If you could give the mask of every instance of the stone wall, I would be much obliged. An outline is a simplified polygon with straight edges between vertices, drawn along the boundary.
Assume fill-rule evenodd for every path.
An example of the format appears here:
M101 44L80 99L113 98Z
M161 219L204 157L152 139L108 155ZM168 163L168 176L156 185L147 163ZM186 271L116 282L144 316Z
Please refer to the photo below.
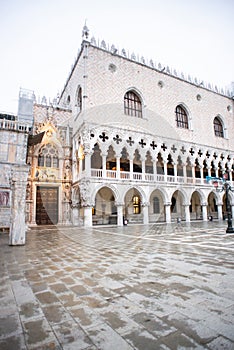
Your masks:
M16 120L12 122L1 120L0 131L0 227L6 227L10 229L10 245L21 245L25 243L25 233L26 229L25 222L25 200L27 179L29 168L26 164L27 142L29 129L28 125L20 123Z

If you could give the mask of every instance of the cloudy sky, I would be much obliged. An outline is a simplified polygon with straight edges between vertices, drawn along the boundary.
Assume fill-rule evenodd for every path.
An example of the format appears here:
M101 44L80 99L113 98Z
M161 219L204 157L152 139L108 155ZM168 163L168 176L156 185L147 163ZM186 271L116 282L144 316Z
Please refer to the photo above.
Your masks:
M0 48L0 111L17 113L19 87L34 90L36 96L45 96L52 100L62 89L80 46L82 29L86 20L90 31L89 35L125 50L166 65L221 87L227 87L234 79L234 47L233 43L234 23L234 0L116 0L21 0L0 0Z

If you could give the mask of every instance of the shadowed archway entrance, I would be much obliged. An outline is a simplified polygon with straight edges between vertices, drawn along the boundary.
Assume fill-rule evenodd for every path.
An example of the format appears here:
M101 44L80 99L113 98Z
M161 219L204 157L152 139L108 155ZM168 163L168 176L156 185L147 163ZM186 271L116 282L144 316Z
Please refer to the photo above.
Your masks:
M103 187L97 192L95 200L95 205L93 209L92 216L93 225L117 224L117 208L116 208L114 195L111 189L107 187Z
M37 186L36 199L36 223L39 225L54 225L58 223L58 187L49 187Z

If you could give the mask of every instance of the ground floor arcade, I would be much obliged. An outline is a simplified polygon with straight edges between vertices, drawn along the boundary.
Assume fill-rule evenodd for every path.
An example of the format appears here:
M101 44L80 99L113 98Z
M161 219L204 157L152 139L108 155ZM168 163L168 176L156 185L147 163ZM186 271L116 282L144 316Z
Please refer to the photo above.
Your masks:
M225 193L218 193L212 187L200 188L190 187L184 188L160 186L155 188L147 186L130 186L106 184L97 184L87 195L87 188L82 194L82 186L73 190L72 221L74 225L91 226L96 225L115 224L122 227L127 222L132 224L141 223L146 224L160 222L171 222L179 220L188 222L192 220L201 220L205 221L211 218L221 220L225 219L227 210ZM229 199L233 218L234 216L234 197L230 194Z

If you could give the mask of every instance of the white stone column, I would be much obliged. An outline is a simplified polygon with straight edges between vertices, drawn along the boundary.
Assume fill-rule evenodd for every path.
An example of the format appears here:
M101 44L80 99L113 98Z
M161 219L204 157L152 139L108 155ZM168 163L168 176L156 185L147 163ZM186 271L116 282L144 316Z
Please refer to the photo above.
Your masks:
M107 155L102 154L102 177L105 178L106 178L106 161Z
M183 164L183 174L185 184L187 182L186 178L187 180L187 173L186 164Z
M145 180L145 160L142 160L142 180Z
M192 167L192 177L194 183L195 181L195 166L194 165L190 166Z
M174 174L175 182L177 182L177 164L175 163L173 163L174 170Z
M26 232L27 226L25 222L25 215L26 191L28 172L28 166L23 166L19 168L13 174L11 181L12 195L12 200L10 224L9 245L24 245L26 240Z
M120 157L118 157L120 156L116 157L116 173L117 171L116 176L118 180L120 177Z
M190 222L190 213L189 206L190 208L189 204L185 204L187 205L184 205L185 213L185 220L186 222Z
M87 177L90 177L91 175L91 155L90 153L86 153L85 156L85 172Z
M164 205L165 207L166 221L168 223L172 222L171 221L171 202L170 204L168 203Z
M222 204L217 204L218 215L218 219L221 220L223 219L222 206Z
M153 160L153 167L154 181L156 181L157 175L157 171L156 160Z
M204 176L203 171L203 167L201 164L200 169L200 175L202 183L203 183Z
M130 179L133 179L133 159L128 160L130 161Z
M207 164L208 169L207 167L208 171L208 176L211 177L211 167L208 165Z
M87 227L92 227L92 207L90 206L85 206L87 207L83 207L84 213L84 226Z
M118 203L116 204L117 208L117 226L123 226L123 204L118 204Z
M208 220L207 217L207 204L201 204L202 208L202 213L203 221L207 221Z
M164 161L164 181L167 182L167 163L168 162Z
M148 207L149 209L149 203L143 203L142 205L143 219L143 223L147 225L149 222L149 212Z

